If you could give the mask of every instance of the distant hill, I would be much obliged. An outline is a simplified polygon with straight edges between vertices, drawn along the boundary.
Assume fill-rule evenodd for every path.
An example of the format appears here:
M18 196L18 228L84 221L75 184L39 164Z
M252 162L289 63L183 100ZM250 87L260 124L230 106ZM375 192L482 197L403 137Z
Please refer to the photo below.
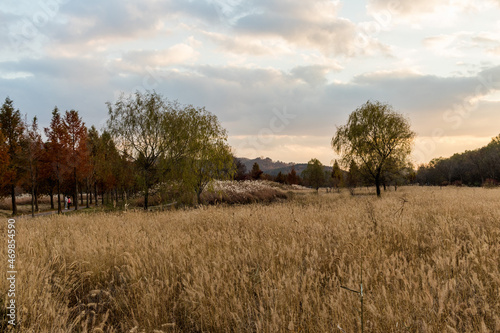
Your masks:
M288 174L291 170L293 166L299 176L307 167L307 163L300 163L298 164L291 162L288 163L280 161L274 161L270 158L258 158L254 159L242 158L237 159L246 166L247 172L251 170L254 163L258 163L261 170L265 173L270 175L275 176L280 172L283 174ZM324 166L325 171L331 172L332 167L328 166Z
M261 170L265 172L269 170L273 170L273 169L290 167L294 165L294 163L287 163L280 161L273 161L272 159L268 158L259 158L261 157L253 159L243 158L238 158L246 167L248 172L249 171L251 170L254 163L258 163L259 166Z

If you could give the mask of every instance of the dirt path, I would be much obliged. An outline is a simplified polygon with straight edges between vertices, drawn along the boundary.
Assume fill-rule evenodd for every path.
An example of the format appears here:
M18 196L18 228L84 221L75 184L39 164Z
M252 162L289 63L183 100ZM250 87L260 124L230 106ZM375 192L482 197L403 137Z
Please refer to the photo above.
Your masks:
M53 210L51 211L41 212L39 213L35 213L34 217L46 216L56 214L59 212L57 210ZM16 216L16 218L32 218L31 212L27 214L23 214L23 215ZM75 211L73 207L72 209L62 209L62 214ZM78 211L84 209L86 209L86 206L80 206L78 209Z

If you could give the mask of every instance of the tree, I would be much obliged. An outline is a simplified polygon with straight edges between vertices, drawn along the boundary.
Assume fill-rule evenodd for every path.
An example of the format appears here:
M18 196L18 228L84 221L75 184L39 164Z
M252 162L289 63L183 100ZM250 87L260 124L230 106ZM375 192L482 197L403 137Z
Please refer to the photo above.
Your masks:
M1 190L6 186L8 185L9 179L8 168L10 161L8 151L8 147L4 137L2 131L0 131L0 190ZM0 198L1 198L3 194L2 192L4 191L0 191Z
M255 162L252 167L252 169L250 173L250 177L255 180L261 179L263 172L260 168L259 164L256 162Z
M162 157L169 150L169 146L173 137L167 129L169 121L166 119L170 110L168 101L165 101L160 95L155 92L150 92L142 93L137 91L134 96L125 97L123 94L114 105L108 102L109 117L107 124L110 133L116 142L118 147L122 153L127 152L130 158L134 161L138 168L142 182L142 186L144 193L144 210L148 209L149 192L150 188L154 182L156 167L159 163Z
M309 185L316 189L318 193L319 187L324 186L325 180L325 175L323 166L321 162L317 159L313 158L308 163L307 167L302 173L302 177L305 182Z
M234 161L236 172L234 179L237 180L245 180L247 176L247 171L246 167L240 160L235 157L234 156Z
M276 182L283 184L286 182L286 176L280 171L277 175L275 179Z
M182 142L177 142L175 146L184 146L180 143L186 142L185 148L184 152L179 152L178 156L182 156L181 163L177 163L177 168L181 170L181 178L184 185L196 192L197 202L201 203L201 194L208 183L214 179L231 179L234 173L233 157L230 148L227 143L227 135L226 131L220 124L216 116L202 108L197 108L190 105L181 108L177 113L179 119L172 123L177 124L175 129L171 128L170 131L179 130L178 138L180 136ZM167 155L168 160L172 157Z
M301 180L299 176L297 174L294 166L292 166L292 168L290 172L288 173L286 182L290 185L299 184Z
M361 179L361 174L359 168L354 160L350 162L347 179L347 183L348 187L352 189L357 187L360 185Z
M57 107L55 107L52 113L52 117L50 127L44 129L48 140L46 147L47 151L47 157L51 167L51 170L54 176L56 182L58 206L58 213L62 214L61 201L61 184L68 167L68 157L70 153L69 144L69 136L65 125Z
M415 134L410 128L409 121L400 114L394 111L391 105L368 101L351 114L346 125L338 127L335 135L332 139L332 146L335 151L342 156L342 161L345 166L349 166L352 161L355 161L357 165L362 165L370 177L375 182L377 197L381 195L380 188L382 175L390 159L401 161L405 161L410 154Z
M26 127L24 151L26 163L25 167L28 172L28 186L30 190L31 198L31 205L32 217L34 217L35 207L38 211L38 183L40 172L40 160L42 159L43 149L43 142L40 133L39 133L37 117L34 117L30 125Z
M7 147L8 161L7 171L4 175L8 186L10 190L12 206L12 214L17 215L17 207L16 202L15 189L21 175L21 170L20 165L22 165L21 156L24 128L24 124L21 117L20 111L14 109L13 102L8 96L0 110L0 127Z
M335 160L332 170L331 177L333 181L333 184L336 189L343 186L344 181L343 180L343 173L338 164L337 160Z
M85 160L87 152L87 147L86 143L87 137L87 130L83 121L79 116L78 111L72 110L65 112L64 123L67 132L69 153L68 166L72 171L73 175L74 210L78 210L78 177L77 169L81 169Z

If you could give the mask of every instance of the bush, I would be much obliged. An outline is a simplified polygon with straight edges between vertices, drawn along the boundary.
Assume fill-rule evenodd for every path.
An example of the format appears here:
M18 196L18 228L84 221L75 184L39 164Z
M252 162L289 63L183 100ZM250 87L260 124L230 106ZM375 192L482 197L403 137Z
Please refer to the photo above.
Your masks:
M488 179L485 180L482 185L485 188L494 188L499 186L499 182L497 180L488 178Z

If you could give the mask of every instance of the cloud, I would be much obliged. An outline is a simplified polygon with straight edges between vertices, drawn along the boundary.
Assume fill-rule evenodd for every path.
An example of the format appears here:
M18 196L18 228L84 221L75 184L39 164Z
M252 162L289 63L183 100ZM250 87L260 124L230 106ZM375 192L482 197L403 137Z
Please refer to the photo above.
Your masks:
M468 15L467 21L472 14L481 15L486 11L498 6L492 1L479 1L457 0L427 0L413 1L391 0L369 0L367 6L368 12L372 15L381 15L387 19L393 24L401 24L424 29L430 26L437 27L455 27L463 24L464 15Z
M327 83L326 74L332 70L340 70L341 68L340 66L336 67L331 67L320 65L313 65L309 66L298 66L291 69L292 76L300 80L313 86L323 85Z
M200 33L219 46L219 48L223 51L235 54L245 54L258 56L269 55L274 56L288 54L292 53L292 50L279 40L270 38L264 40L247 36L234 36L230 34L225 34L207 31L200 31Z
M305 2L297 0L275 1L256 1L250 2L248 12L237 19L232 28L239 34L255 36L262 38L279 37L296 46L318 49L327 56L337 55L352 56L374 52L387 52L387 47L361 31L357 25L347 19L338 17L339 2L319 0Z
M239 136L241 140L232 141L245 151L253 149L283 160L294 160L293 155L305 161L317 154L325 164L329 161L329 140L335 131L335 126L344 124L349 114L369 99L390 103L395 109L409 116L415 131L422 136L431 136L434 129L441 128L447 136L494 136L498 130L494 121L500 102L480 100L493 91L500 90L500 67L489 68L474 76L464 77L439 77L408 71L376 71L357 76L351 81L343 84L325 82L322 78L327 69L320 67L297 67L289 71L265 68L197 65L187 66L182 70L169 68L153 71L154 77L146 71L129 72L125 77L103 70L102 59L89 60L83 57L73 59L27 60L0 63L0 72L11 71L29 71L32 77L4 79L0 77L0 90L11 97L24 114L38 115L42 126L47 126L54 104L63 109L79 109L87 124L103 125L106 118L105 101L113 102L120 91L131 93L136 89L145 89L144 82L148 83L147 89L154 89L169 98L200 106L206 106L208 110L216 114L231 136ZM468 118L464 116L463 102L475 97L479 98ZM259 135L265 139L254 144ZM139 58L152 55L134 54Z
M427 37L423 40L423 45L428 49L439 55L450 57L462 57L467 52L479 50L494 56L500 54L500 34L491 32L469 32L464 31L451 34L444 34Z
M135 72L140 71L146 66L153 68L166 67L177 64L187 64L197 59L199 54L192 46L182 43L173 46L167 49L161 50L148 50L128 51L120 58L114 61L117 68Z

